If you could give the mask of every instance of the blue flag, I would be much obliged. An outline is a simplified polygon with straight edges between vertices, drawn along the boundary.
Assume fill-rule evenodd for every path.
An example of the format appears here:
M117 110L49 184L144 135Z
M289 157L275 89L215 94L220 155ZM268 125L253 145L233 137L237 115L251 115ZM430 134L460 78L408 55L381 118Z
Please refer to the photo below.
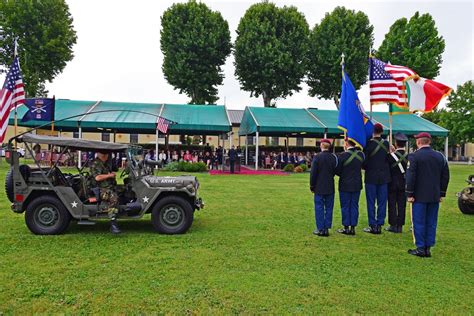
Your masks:
M24 115L21 122L24 122L32 120L41 121L53 121L54 117L55 99L43 98L36 98L32 99L26 99L25 105L28 107L28 111Z
M372 136L373 130L373 124L365 112L354 87L347 74L343 71L342 78L342 88L338 121L338 127L346 132L346 137L356 143L359 147L364 148L368 139Z

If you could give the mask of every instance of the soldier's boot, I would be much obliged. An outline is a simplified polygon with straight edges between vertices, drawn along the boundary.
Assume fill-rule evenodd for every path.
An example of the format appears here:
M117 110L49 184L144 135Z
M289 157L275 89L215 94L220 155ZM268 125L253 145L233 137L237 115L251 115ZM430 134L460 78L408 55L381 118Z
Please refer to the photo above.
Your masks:
M115 217L114 216L111 220L111 225L110 230L112 234L120 234L121 232L121 231L118 226L117 221Z
M430 247L425 247L425 257L431 257L431 254Z
M400 225L398 226L397 227L397 231L398 233L402 233L402 229L403 231L402 227L404 226Z

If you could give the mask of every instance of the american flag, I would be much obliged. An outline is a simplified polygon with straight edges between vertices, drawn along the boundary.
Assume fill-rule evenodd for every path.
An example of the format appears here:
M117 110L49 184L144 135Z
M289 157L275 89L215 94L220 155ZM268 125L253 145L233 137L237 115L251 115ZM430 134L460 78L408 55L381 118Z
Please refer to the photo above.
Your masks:
M414 71L406 67L388 64L374 58L370 58L369 80L370 90L370 104L387 103L393 103L401 107L407 107L407 97L405 84L405 80L419 76Z
M157 120L157 129L164 134L166 134L168 130L168 128L171 122L168 120L162 117L159 117Z
M0 116L1 120L0 125L0 142L3 142L9 122L10 111L20 105L25 103L25 94L23 81L20 69L18 57L15 57L13 62L7 75L3 86L0 92L1 103L0 106Z

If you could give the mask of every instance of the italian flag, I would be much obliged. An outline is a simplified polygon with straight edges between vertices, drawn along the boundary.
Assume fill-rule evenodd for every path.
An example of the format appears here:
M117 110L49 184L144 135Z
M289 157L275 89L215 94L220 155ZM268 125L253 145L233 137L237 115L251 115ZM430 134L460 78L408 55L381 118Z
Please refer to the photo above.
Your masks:
M438 105L442 98L450 94L452 89L438 82L431 80L423 78L414 78L406 81L405 82L408 99L409 110L414 111L431 112Z

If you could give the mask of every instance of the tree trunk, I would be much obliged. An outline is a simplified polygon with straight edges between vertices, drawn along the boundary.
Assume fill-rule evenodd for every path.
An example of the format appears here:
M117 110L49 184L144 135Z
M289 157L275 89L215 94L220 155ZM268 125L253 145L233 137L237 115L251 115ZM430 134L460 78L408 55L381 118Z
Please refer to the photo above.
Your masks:
M268 97L268 94L264 91L262 94L264 105L264 107L271 107L271 102L272 98Z
M339 107L340 101L337 95L335 95L334 98L334 100L337 110L339 110Z

